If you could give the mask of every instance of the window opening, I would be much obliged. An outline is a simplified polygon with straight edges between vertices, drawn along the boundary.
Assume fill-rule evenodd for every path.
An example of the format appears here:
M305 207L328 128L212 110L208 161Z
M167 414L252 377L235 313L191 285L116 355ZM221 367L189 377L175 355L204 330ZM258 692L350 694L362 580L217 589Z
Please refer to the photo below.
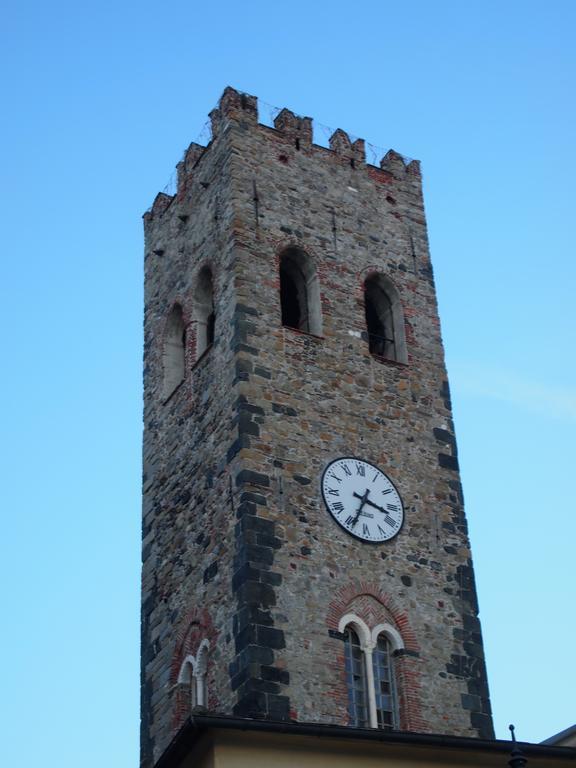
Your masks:
M205 638L200 645L196 657L192 655L188 655L182 664L178 677L178 683L184 686L188 693L190 710L199 707L206 707L208 699L207 678L208 665L209 643Z
M204 640L201 645L197 655L197 659L195 671L196 687L196 706L206 707L207 703L207 684L206 679L207 673L208 651L208 641Z
M395 342L390 299L378 286L367 283L365 293L365 311L370 353L395 360Z
M186 329L184 323L182 308L179 304L175 304L168 318L164 343L163 360L164 379L163 386L163 398L168 398L183 380L185 375Z
M407 363L407 355L404 332L404 317L398 292L392 282L382 274L374 274L367 279L364 286L365 316L369 349L370 353L387 359L403 363Z
M386 636L381 634L378 638L377 644L372 654L373 665L377 722L377 728L391 730L398 727L397 706L397 700L390 642Z
M297 150L300 150L300 140L301 139L297 138L295 140L295 146Z
M214 342L215 320L215 314L213 310L209 315L207 320L206 329L206 343L207 347L211 346Z
M345 629L345 663L348 692L348 712L350 724L356 727L368 727L368 713L366 689L366 682L364 654L357 634L350 626Z
M302 292L298 290L297 280L304 281L303 275L297 268L294 270L289 269L287 265L283 263L280 270L281 299L282 315L282 325L301 330L308 330L302 326L302 318L303 314L301 306Z
M318 278L312 261L306 253L298 248L290 247L282 254L280 262L280 296L282 325L307 333L321 335L321 310Z
M196 360L215 342L215 330L216 316L214 304L212 271L207 267L205 267L199 272L197 286L194 295L194 311L196 323Z

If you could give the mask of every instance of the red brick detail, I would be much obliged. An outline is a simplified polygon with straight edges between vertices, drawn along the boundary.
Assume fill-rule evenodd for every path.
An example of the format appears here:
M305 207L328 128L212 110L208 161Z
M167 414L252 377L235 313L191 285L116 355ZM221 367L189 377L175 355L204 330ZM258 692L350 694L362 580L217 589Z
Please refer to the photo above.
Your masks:
M304 242L304 239L295 237L287 238L281 238L270 237L268 239L271 244L274 251L276 280L277 287L280 288L280 279L279 275L280 269L280 260L285 251L292 248L304 252L310 259L317 272L322 261L314 249Z
M371 596L389 612L403 640L406 650L419 653L419 647L415 635L410 626L407 614L400 609L392 597L382 590L378 584L371 582L355 582L343 587L337 592L329 607L327 617L327 624L329 629L338 630L338 625L341 617L350 611L350 604L363 595Z
M208 639L210 646L207 662L207 672L206 676L208 696L207 709L212 712L216 709L217 702L214 696L214 670L212 660L212 652L215 646L218 635L211 618L206 609L192 608L180 623L178 629L175 634L176 646L171 664L170 675L170 684L174 693L172 702L173 710L172 726L174 731L178 730L190 715L190 697L191 693L188 685L178 684L178 678L183 661L189 655L195 656L203 639Z
M416 732L430 732L430 727L422 716L422 686L419 668L420 660L412 657L405 656L394 659L394 671L396 680L398 696L398 703L400 718L400 730Z
M367 170L369 178L381 184L394 184L396 180L392 174L388 171L383 169L378 168L372 165L367 166Z

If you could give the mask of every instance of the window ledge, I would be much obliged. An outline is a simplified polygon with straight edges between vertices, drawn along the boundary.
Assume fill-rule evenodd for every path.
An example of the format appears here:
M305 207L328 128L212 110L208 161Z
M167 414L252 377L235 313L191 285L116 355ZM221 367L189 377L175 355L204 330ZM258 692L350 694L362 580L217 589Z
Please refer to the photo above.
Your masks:
M298 336L306 337L315 339L319 341L324 341L325 337L324 336L301 330L290 326L282 325L282 329L285 331L289 331Z
M211 344L205 348L201 354L194 363L191 368L191 371L194 371L200 364L207 357L209 352L213 349L214 344Z
M176 385L168 395L163 396L162 401L162 405L168 404L169 402L181 388L186 378L182 378L180 382Z
M406 362L399 361L369 352L370 357L374 360L381 364L390 364L397 367L402 368L406 368L410 365Z

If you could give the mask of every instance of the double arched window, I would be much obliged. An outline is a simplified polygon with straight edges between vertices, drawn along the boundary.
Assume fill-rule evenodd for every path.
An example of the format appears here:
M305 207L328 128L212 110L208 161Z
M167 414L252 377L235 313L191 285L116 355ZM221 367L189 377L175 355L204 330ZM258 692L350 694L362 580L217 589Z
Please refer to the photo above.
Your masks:
M370 727L391 730L399 728L399 718L398 697L394 664L394 652L404 647L401 637L395 628L387 624L381 624L370 630L362 619L352 614L348 614L341 619L339 629L343 633L345 646L345 666L348 701L349 724L355 727Z
M407 354L404 330L404 318L400 298L397 290L391 280L381 273L373 273L366 280L364 284L364 298L367 335L369 350L373 355L390 360L403 363L407 363Z
M174 304L166 322L162 360L163 364L163 397L166 401L185 378L187 342L196 362L214 342L215 334L215 317L213 282L212 273L209 267L204 267L199 272L193 294L193 322L188 326L185 320L182 306L178 303Z
M280 256L280 292L282 323L283 326L316 335L321 335L322 331L320 295L317 273L312 260L306 252L294 245L285 249Z
M191 654L187 656L182 663L178 677L178 684L186 687L189 691L189 699L190 709L207 706L207 685L206 681L207 675L209 644L208 639L203 639L195 656Z

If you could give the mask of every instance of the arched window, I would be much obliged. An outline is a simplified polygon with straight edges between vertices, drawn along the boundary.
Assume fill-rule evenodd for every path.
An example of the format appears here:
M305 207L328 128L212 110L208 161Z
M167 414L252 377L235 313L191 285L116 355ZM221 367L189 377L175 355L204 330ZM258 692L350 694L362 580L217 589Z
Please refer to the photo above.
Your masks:
M175 304L168 318L164 342L163 361L163 395L165 399L169 397L183 380L185 375L186 328L184 322L182 308L179 304Z
M403 363L407 363L407 355L404 330L404 318L399 295L393 283L384 275L377 273L369 276L365 281L364 290L365 312L369 351L376 356Z
M400 633L389 624L380 624L370 630L363 620L354 614L347 614L339 621L339 631L343 633L345 648L345 668L348 698L349 724L356 727L368 727L392 730L398 728L400 723L397 691L394 667L394 652L404 647Z
M209 267L204 267L199 273L195 292L194 293L194 315L196 323L196 360L214 343L215 333L215 316L212 273Z
M187 689L189 698L190 708L194 708L196 704L197 693L196 688L196 681L194 675L194 656L187 656L182 665L178 678L178 684Z
M345 663L348 694L348 711L350 725L357 727L367 727L369 723L369 718L364 654L357 634L352 627L348 626L345 631Z
M197 652L196 656L189 654L182 663L178 677L178 684L186 688L189 693L189 700L190 708L203 707L207 707L207 674L209 643L207 639L203 639Z
M280 258L280 293L282 325L291 328L315 335L321 335L322 330L319 285L315 267L309 256L302 249L295 247L288 247L282 254Z
M372 654L376 712L378 728L391 730L398 727L398 712L396 686L393 665L391 642L386 635L380 634Z
M207 707L207 684L208 646L208 640L203 640L197 653L197 659L195 675L196 679L196 706Z

